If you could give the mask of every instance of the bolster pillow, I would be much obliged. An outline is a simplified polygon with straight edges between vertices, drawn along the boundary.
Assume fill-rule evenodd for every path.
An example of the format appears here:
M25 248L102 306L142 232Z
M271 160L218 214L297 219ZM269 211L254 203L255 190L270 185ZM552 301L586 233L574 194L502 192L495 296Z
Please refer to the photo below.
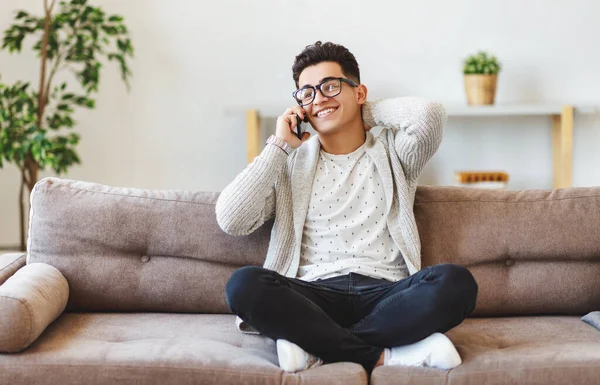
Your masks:
M69 286L63 275L53 266L42 263L31 263L20 269L0 286L0 353L12 353L19 352L31 345L42 333L65 309L69 294Z

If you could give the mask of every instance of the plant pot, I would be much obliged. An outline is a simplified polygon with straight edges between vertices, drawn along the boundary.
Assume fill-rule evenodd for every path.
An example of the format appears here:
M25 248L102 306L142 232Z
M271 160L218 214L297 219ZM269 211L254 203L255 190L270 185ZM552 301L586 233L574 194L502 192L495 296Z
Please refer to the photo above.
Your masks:
M467 97L467 101L469 105L489 105L494 104L497 85L497 75L473 74L464 75L465 88Z

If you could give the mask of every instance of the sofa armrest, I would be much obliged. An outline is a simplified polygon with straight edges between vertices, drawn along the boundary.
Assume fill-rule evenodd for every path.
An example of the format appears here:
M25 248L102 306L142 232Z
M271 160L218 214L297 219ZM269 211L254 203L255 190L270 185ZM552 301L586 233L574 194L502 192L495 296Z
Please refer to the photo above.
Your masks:
M0 285L1 285L18 270L23 267L26 263L26 253L9 253L5 254L0 254Z
M43 332L65 309L69 294L69 286L63 275L53 266L42 263L31 263L20 269L0 286L0 353L13 353L22 351L35 341Z

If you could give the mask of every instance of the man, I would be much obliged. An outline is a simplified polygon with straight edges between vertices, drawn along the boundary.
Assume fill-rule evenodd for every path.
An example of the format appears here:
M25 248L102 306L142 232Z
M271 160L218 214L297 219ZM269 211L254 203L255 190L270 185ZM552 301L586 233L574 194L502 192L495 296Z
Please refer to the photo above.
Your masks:
M226 296L229 307L238 316L236 324L241 331L259 333L276 341L279 362L282 369L293 372L331 362L348 361L361 364L369 374L379 365L413 365L451 369L462 362L451 340L442 334L460 323L475 307L478 286L466 268L450 264L421 268L419 238L413 212L414 197L419 174L440 145L446 114L442 105L419 98L400 98L368 102L366 85L361 84L358 65L353 54L341 45L318 42L305 48L296 58L292 68L297 90L293 93L297 105L286 110L277 120L276 133L268 139L264 150L221 193L216 205L217 222L224 231L233 235L248 235L275 216L268 253L263 267L247 266L235 271L226 286ZM300 140L294 131L298 123L297 116L308 120L318 135L302 134ZM369 131L375 125L383 127L377 138Z

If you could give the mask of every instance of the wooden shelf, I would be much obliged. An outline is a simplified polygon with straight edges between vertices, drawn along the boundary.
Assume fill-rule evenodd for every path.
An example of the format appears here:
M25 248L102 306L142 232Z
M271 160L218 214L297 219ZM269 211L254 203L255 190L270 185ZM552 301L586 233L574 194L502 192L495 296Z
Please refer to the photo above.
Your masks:
M474 106L455 104L444 104L449 117L491 116L544 116L561 115L563 110L564 105L558 104L511 104L487 106ZM593 114L599 112L598 107L591 105L572 106L576 114Z
M546 104L512 104L484 106L475 106L451 104L444 104L449 117L458 117L462 118L473 117L497 117L524 116L547 116L551 118L552 126L553 160L553 188L566 188L572 186L573 137L574 122L574 114L596 114L600 111L595 105L563 105L554 103Z
M574 114L595 114L600 113L600 109L593 105L564 105L556 103L540 104L511 104L487 106L472 106L461 104L444 103L448 116L465 118L470 117L497 117L524 116L547 116L551 118L552 126L553 160L553 188L566 188L572 186L573 136L573 128ZM258 109L247 110L246 118L247 128L247 158L249 163L260 153L262 146L260 128L260 115Z

